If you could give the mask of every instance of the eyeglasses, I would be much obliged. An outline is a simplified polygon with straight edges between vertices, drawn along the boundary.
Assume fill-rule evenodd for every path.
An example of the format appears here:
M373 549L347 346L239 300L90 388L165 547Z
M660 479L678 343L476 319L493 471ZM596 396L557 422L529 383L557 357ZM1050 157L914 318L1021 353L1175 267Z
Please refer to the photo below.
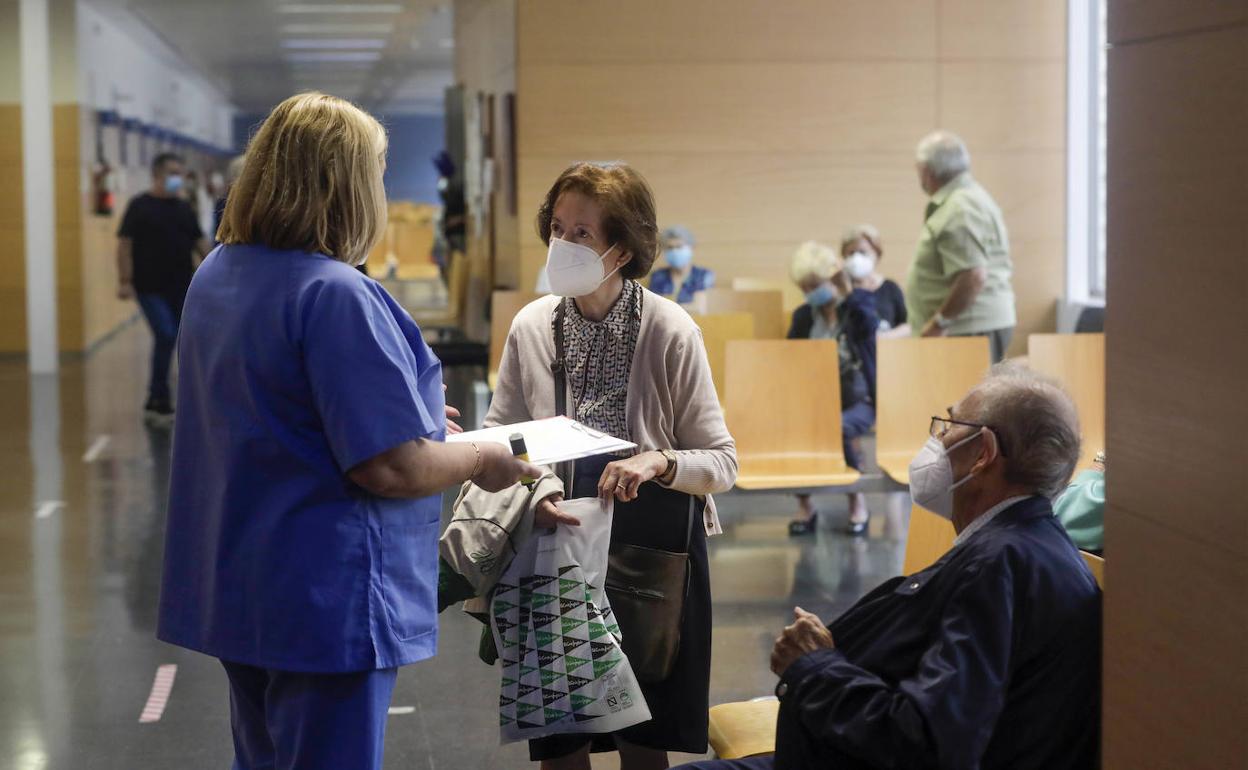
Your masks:
M958 420L946 417L932 416L929 428L929 436L936 438L943 438L952 429L954 425L958 425L982 429L987 429L993 432L996 437L1001 456L1006 457L1008 454L998 432L992 426L984 424Z

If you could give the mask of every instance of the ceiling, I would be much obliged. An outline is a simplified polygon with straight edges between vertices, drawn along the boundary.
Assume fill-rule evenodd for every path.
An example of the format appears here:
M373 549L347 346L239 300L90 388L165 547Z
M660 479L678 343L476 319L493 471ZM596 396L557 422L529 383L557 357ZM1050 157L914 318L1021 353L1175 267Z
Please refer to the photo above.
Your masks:
M90 0L105 12L133 14L219 87L241 111L263 113L292 93L317 89L355 101L367 109L384 113L440 113L443 108L443 90L453 81L453 0L389 0L385 2L342 0Z

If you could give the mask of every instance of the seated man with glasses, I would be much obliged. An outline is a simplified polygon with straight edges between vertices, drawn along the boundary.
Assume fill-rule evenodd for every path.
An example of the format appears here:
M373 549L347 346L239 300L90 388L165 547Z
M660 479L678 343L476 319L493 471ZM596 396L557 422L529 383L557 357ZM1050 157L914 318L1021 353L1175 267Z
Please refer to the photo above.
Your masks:
M930 568L883 583L828 626L802 608L774 644L770 667L781 679L775 691L780 700L775 754L741 760L718 760L687 765L690 770L845 768L1090 768L1096 766L1099 740L1101 592L1082 558L1053 513L1051 500L1066 487L1079 457L1079 426L1073 402L1057 385L1022 367L999 365L944 417L932 417L931 436L910 467L911 492L916 503L950 520L958 535L952 548Z

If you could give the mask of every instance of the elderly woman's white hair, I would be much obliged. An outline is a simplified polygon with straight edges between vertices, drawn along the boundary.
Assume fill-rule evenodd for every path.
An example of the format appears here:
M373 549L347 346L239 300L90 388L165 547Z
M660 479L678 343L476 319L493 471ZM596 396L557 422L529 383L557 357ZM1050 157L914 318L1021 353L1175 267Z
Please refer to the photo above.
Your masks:
M924 137L918 144L916 153L917 161L929 170L941 184L970 169L970 156L965 143L954 133L938 129Z
M807 241L799 246L791 258L790 267L790 276L793 282L799 284L808 277L814 277L820 279L830 278L840 267L840 259L836 250L823 244L813 241Z

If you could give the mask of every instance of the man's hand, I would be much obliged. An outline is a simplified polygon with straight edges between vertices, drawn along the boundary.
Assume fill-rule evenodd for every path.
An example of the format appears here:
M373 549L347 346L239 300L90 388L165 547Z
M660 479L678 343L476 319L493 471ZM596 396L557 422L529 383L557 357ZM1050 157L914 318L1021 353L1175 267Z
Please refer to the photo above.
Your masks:
M921 331L921 336L926 338L929 337L942 337L946 335L946 330L940 327L933 318L927 322Z
M797 659L818 649L832 649L835 645L830 632L817 616L797 606L794 611L796 621L791 625L786 627L775 643L770 660L771 670L778 676L782 676Z
M123 283L119 285L117 294L118 298L126 301L135 299L136 294L133 285L129 283Z
M539 503L535 511L534 524L535 528L553 528L560 524L571 526L580 526L580 521L574 517L562 511L557 507L558 503L563 501L563 494L555 493Z

